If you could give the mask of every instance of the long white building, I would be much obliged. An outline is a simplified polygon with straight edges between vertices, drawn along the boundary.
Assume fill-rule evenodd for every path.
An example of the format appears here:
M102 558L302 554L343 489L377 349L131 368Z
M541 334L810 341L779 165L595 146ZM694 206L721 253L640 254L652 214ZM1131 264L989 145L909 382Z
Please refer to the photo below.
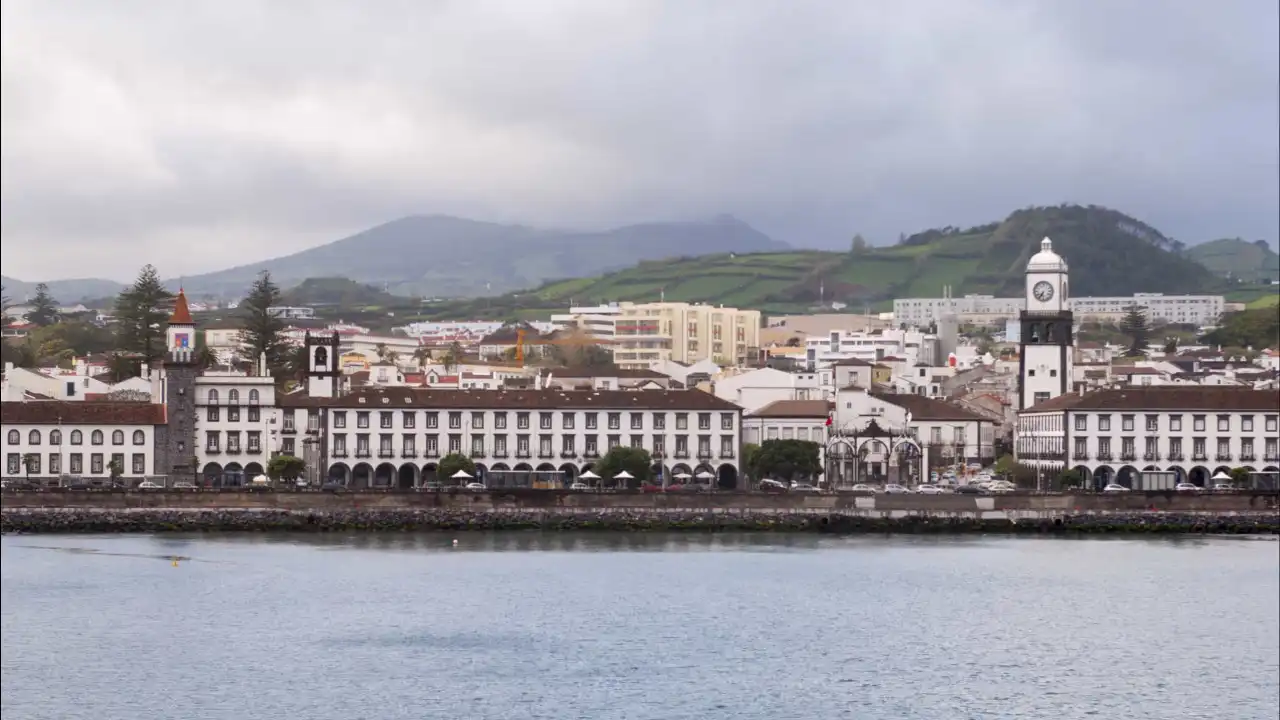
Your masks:
M1144 309L1149 319L1179 324L1206 325L1213 324L1224 311L1225 299L1221 296L1197 295L1167 295L1156 293L1139 293L1131 296L1099 297L1072 297L1067 302L1068 308L1078 320L1114 320L1122 316L1129 307L1136 305ZM957 298L912 298L896 299L893 306L894 322L922 328L938 321L945 315L954 313L961 322L992 323L1017 317L1027 307L1026 298L999 298L992 296L972 294Z
M1271 391L1239 388L1194 386L1140 386L1083 394L1065 394L1019 412L1014 446L1019 462L1043 468L1055 476L1064 470L1077 470L1087 487L1101 488L1111 481L1136 488L1140 471L1172 471L1178 480L1206 487L1214 474L1242 467L1251 471L1280 472L1280 396Z

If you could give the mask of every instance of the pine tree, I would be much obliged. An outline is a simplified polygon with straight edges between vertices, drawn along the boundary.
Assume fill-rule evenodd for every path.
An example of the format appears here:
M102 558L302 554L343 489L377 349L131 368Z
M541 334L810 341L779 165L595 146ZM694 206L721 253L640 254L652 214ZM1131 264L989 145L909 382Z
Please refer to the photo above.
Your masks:
M163 285L154 266L148 264L143 267L134 283L121 292L116 301L117 344L119 349L136 354L144 360L151 361L161 356L165 350L164 345L165 326L174 296Z
M272 280L269 272L264 271L259 276L240 305L244 325L239 338L247 360L256 366L263 354L266 355L268 371L273 375L280 376L287 372L287 347L283 338L284 324L282 320L271 313L270 308L280 305L281 293L278 287Z
M1121 321L1120 326L1121 331L1130 338L1130 346L1127 352L1127 356L1144 356L1147 347L1150 331L1146 315L1142 307L1136 305L1132 305L1127 308L1124 316Z
M45 327L55 324L59 319L59 310L56 302L49 291L48 284L41 283L36 286L36 294L31 302L32 308L26 315L27 321L39 327Z
M868 249L868 244L861 234L855 234L851 242L851 253L857 255L864 254Z

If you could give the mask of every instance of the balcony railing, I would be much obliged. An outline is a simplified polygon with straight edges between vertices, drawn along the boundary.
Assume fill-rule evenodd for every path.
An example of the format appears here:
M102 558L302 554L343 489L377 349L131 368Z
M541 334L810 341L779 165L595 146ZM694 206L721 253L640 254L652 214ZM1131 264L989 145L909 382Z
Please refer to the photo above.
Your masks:
M1252 452L1242 452L1240 455L1240 461L1255 461L1257 456Z
M705 460L710 459L714 456L710 449L700 449L697 454L698 459Z
M505 450L497 450L493 453L492 457L497 458L507 458L509 453Z
M677 450L674 454L674 459L689 459L690 456L688 450Z
M206 454L217 454L221 452L220 448L217 446L208 446L204 449Z
M572 459L577 457L577 453L571 450L570 450L560 452L560 457L563 459Z
M1183 461L1185 458L1184 454L1180 452L1170 452L1168 456L1168 461Z
M1143 453L1143 460L1148 462L1160 460L1160 455L1157 453L1148 453Z
M719 457L722 459L731 459L735 457L735 452L731 449L721 449Z
M395 458L395 453L392 448L380 448L377 454L379 458Z
M358 450L354 453L356 458L369 458L373 456L370 451L366 449L364 450Z
M237 455L241 453L241 449L237 446L233 447L234 446L229 446L226 450L226 454L237 454Z
M1136 454L1131 451L1127 452L1122 452L1120 455L1120 461L1136 461Z
M552 459L555 457L555 453L551 451L539 451L538 456L539 459Z
M583 458L594 459L599 459L600 455L599 451L595 449L589 449L583 452Z
M1280 453L1279 453L1273 451L1264 453L1264 461L1280 461Z
M440 456L438 448L428 448L424 454L424 458L439 458Z
M332 454L333 458L344 458L348 457L348 451L344 449L340 450L334 450Z
M1192 461L1207 461L1208 457L1206 453L1200 452L1194 452L1192 456Z
M1108 452L1099 452L1097 455L1097 460L1102 461L1111 461L1114 459L1112 453Z
M297 432L296 427L292 424L286 424L282 426L281 432L285 434L294 434Z
M475 458L485 457L485 451L483 447L479 448L473 447L470 451L470 457Z
M404 449L401 453L401 458L416 458L417 454L415 450L411 449Z
M1218 461L1228 462L1232 460L1232 455L1229 453L1215 453L1215 460Z
M530 459L532 456L529 450L518 450L515 454L516 459Z

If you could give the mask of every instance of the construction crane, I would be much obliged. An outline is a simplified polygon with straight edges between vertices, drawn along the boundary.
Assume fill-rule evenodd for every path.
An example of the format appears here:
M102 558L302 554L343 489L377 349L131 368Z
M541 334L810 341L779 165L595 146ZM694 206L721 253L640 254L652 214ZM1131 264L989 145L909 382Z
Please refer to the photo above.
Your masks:
M563 346L586 347L584 346L605 344L604 342L576 328L570 336L559 338L548 338L543 340L544 343ZM526 333L525 329L518 329L516 333L515 355L514 360L522 366L525 361L525 352L524 352Z

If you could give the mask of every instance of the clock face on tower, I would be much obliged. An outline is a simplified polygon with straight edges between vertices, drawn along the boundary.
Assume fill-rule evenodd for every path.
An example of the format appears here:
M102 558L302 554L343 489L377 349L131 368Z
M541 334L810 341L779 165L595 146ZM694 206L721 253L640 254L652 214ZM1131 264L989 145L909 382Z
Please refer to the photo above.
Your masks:
M1046 281L1042 281L1035 284L1033 288L1033 295L1039 302L1047 302L1054 296L1054 289L1052 284Z

